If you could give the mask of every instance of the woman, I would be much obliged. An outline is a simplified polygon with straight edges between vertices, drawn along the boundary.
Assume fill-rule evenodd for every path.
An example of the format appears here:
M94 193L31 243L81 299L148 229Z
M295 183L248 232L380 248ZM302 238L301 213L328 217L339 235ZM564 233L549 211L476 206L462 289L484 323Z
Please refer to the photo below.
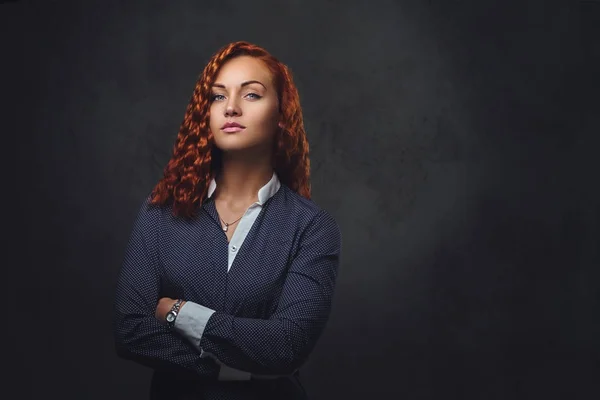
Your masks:
M150 393L152 399L283 399L307 398L298 378L298 369L304 364L326 325L332 303L341 249L341 236L338 225L331 215L310 200L308 145L297 91L288 68L262 48L245 42L237 42L225 46L210 59L197 83L163 177L143 204L135 222L118 279L115 304L114 333L118 355L154 369Z

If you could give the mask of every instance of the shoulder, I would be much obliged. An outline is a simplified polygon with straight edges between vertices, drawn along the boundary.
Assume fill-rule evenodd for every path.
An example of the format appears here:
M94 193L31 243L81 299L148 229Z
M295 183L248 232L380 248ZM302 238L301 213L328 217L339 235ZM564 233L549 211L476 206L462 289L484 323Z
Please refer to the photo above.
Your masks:
M291 218L301 230L309 229L323 231L327 232L336 236L340 236L340 231L339 226L334 216L327 210L319 205L313 200L305 198L282 183L280 190L281 192L274 203L280 213L284 214Z
M292 215L311 219L325 210L315 202L302 196L284 184L281 184L281 186L277 193L273 197L273 207L274 207L281 211Z
M156 205L158 204L152 204L152 194L147 194L143 199L139 208L138 213L138 217L146 220L150 220L160 218L161 214L162 214L170 207L166 206Z
M152 231L156 232L158 228L173 219L171 215L172 211L172 206L168 205L163 205L153 204L151 194L147 194L142 200L138 207L137 214L135 221L135 226L138 228L142 228L147 232Z

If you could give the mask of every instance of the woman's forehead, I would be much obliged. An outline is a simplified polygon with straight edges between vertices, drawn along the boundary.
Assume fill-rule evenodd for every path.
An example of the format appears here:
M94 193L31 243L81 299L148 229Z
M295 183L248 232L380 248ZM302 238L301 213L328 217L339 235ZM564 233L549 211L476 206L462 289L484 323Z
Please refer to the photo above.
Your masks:
M272 78L271 73L264 62L256 58L248 56L240 56L227 61L221 68L216 78L215 83L221 84L227 87L232 86L238 86L244 82L255 80L260 82L267 86L272 84Z

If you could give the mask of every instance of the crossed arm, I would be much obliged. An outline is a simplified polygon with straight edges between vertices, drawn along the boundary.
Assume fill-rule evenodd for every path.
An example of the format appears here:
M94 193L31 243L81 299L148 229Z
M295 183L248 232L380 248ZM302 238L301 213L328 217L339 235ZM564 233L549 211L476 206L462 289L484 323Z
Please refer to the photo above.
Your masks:
M322 209L303 232L298 250L290 265L277 309L269 319L235 317L226 313L212 310L203 330L195 335L182 335L169 330L161 321L159 309L159 280L156 235L152 228L151 219L142 210L136 221L118 281L115 308L115 336L117 351L120 356L154 368L161 367L182 367L203 375L215 375L219 366L211 358L230 367L253 374L280 375L292 373L305 362L325 327L330 311L338 269L341 246L341 237L339 229L333 218Z

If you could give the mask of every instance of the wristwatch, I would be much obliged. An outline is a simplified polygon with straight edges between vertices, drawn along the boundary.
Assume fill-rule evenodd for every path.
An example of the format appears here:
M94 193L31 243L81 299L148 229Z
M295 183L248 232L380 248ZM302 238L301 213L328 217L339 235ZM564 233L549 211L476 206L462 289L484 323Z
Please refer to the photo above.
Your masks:
M179 312L179 309L183 300L179 299L177 299L177 300L174 304L171 309L166 315L166 321L167 325L169 328L173 328L175 323L176 318Z

